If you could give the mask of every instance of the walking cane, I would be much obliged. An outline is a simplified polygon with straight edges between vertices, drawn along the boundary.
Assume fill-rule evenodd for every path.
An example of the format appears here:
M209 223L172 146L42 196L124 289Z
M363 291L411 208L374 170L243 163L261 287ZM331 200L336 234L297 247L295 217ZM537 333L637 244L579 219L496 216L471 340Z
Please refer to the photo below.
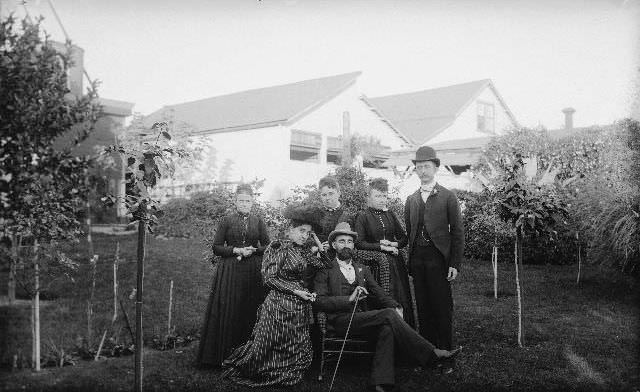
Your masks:
M360 294L359 292L357 296L356 296L354 305L350 318L348 325L343 342L332 378L330 385L329 392L331 392L335 379L343 352L345 347L346 341L347 340L351 324L356 310Z

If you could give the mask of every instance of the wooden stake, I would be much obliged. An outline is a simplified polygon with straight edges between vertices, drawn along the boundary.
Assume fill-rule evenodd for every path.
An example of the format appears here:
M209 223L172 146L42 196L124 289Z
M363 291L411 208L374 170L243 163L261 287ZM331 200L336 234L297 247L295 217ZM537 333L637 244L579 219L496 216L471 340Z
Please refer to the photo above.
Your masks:
M142 316L143 294L144 269L145 247L146 225L145 220L140 218L138 226L137 270L137 286L135 307L136 309L136 330L135 353L135 369L134 373L135 381L135 392L142 392L143 386L143 339ZM143 202L142 209L146 208Z
M117 308L118 304L117 293L118 286L117 277L117 272L119 260L119 242L116 242L116 251L114 260L113 265L113 310L112 323L116 321L117 317Z
M519 347L523 347L523 337L522 314L522 307L521 290L519 276L519 258L521 243L521 235L519 230L517 229L516 239L514 252L515 254L515 274L517 295L518 311L518 343Z
M497 299L498 297L498 250L497 246L493 246L492 257L492 264L494 276L494 298Z
M579 284L580 280L581 270L581 247L580 243L578 243L578 272L577 277L576 284ZM576 240L579 242L579 235L577 231L576 234Z
M94 361L97 361L100 355L104 342L106 336L107 330L105 330L102 336L98 349L94 358Z
M37 240L34 240L34 275L35 281L34 285L35 289L34 304L34 340L33 338L34 349L35 371L38 372L41 370L40 363L40 302L39 293L40 289L39 274L38 245Z
M172 313L173 293L173 280L170 281L169 300L168 318L167 329L167 335L171 335L171 329Z

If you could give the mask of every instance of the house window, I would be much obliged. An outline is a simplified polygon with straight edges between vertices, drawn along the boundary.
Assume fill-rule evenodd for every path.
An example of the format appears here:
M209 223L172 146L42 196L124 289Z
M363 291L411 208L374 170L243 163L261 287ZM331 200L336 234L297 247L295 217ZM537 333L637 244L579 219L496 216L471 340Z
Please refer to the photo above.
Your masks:
M482 102L478 102L477 105L478 110L477 115L477 129L479 132L490 133L492 134L495 133L495 124L494 105L490 103Z
M321 134L317 133L296 130L291 130L290 155L290 159L294 160L319 163L319 156L322 140Z
M338 137L333 137L327 136L327 163L331 164L340 165L342 161L343 147L343 143L342 138Z

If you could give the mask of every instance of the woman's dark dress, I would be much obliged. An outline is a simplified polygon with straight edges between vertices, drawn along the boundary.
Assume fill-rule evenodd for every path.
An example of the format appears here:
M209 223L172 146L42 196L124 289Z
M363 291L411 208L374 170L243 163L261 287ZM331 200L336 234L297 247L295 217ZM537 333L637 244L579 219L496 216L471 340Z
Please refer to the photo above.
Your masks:
M293 294L293 290L304 290L304 272L308 264L313 264L320 268L328 266L328 262L315 257L307 250L290 242L273 242L265 251L262 270L265 286L270 290L262 306L251 337L245 344L234 351L228 359L224 361L224 375L239 384L256 387L271 385L294 385L300 381L305 370L310 366L312 359L312 351L309 333L309 321L311 317L311 303Z
M398 249L405 247L408 242L407 236L396 215L389 210L385 211L378 210L371 207L367 209L359 212L355 221L355 231L359 234L354 246L358 249L381 252L380 240L385 239L394 242L398 242ZM383 252L386 254L389 265L390 274L389 281L390 285L389 293L403 308L403 313L405 321L413 326L414 322L413 308L406 265L401 255L396 256L387 252Z
M244 215L234 212L224 218L216 232L213 245L214 254L223 258L214 266L213 283L202 330L197 362L202 366L220 366L225 358L237 347L247 340L255 323L258 308L264 297L264 290L260 271L263 253L269 241L266 225L262 219L254 215ZM239 260L233 252L233 247L253 246L257 249L252 256Z

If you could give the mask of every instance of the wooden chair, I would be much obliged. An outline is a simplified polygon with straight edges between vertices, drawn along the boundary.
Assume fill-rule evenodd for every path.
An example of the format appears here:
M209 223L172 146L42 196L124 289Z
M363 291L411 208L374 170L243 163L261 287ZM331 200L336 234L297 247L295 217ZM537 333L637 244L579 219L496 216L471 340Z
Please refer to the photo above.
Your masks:
M337 360L344 341L344 336L338 336L330 325L327 324L327 315L323 312L315 312L314 321L319 331L320 340L319 349L320 350L319 361L318 381L322 381L327 361L333 359ZM356 250L354 258L354 261L367 266L371 269L375 279L382 288L388 293L390 288L389 277L390 275L388 258L382 253L376 251ZM354 338L347 338L343 355L373 355L375 351L375 343L366 340Z
M320 331L320 349L318 377L318 381L323 381L324 373L327 361L332 360L337 360L344 341L344 336L338 336L333 329L327 323L327 315L323 312L317 312L315 316L315 321ZM373 355L375 351L375 343L366 340L354 338L347 338L343 355Z

